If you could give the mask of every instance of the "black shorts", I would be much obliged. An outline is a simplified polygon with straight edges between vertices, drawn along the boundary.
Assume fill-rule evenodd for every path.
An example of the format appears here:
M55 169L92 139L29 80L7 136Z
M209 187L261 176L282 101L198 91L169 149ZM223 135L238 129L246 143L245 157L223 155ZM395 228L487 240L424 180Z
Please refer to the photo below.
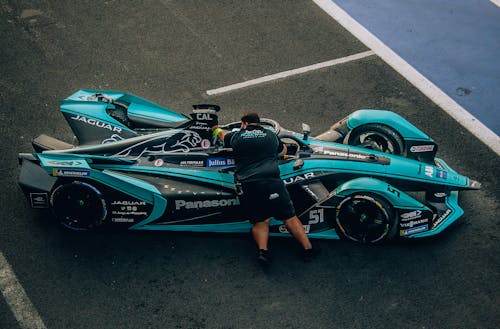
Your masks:
M246 217L250 218L250 222L252 223L260 222L272 217L278 220L283 221L295 216L295 211L288 192L281 179L266 179L261 181L243 182L241 185L243 193L240 197L240 202Z

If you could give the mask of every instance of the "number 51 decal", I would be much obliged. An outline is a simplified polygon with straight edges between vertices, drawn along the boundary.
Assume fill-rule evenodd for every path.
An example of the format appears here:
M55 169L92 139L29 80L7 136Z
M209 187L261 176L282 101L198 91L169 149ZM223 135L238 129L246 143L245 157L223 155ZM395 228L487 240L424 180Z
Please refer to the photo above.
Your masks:
M320 223L324 222L324 209L322 208L318 208L320 209L314 209L309 211L309 220L308 224L311 225Z

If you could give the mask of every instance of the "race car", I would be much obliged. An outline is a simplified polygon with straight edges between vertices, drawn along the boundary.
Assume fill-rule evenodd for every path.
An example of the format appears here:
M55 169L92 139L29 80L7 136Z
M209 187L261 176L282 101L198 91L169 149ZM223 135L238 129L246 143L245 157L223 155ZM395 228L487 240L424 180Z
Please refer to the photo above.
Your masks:
M106 100L98 99L103 93L84 92L83 101L71 101L70 107L65 100L61 106L81 145L75 146L44 135L33 142L36 153L19 154L21 166L19 182L32 207L49 209L63 226L73 230L86 230L112 227L133 230L153 230L207 232L248 232L251 227L249 220L241 210L234 182L234 162L231 149L226 149L212 140L205 119L220 110L219 106L204 104L195 106L190 118L129 95L105 93ZM438 148L428 137L395 113L377 110L365 110L339 122L317 139L310 136L310 129L305 125L302 134L281 128L275 120L262 119L264 127L274 130L291 153L280 158L281 176L290 194L299 218L310 238L347 239L363 243L375 243L394 238L415 238L436 235L448 227L464 213L458 204L458 191L480 189L479 183L456 172L441 159L431 156ZM284 224L273 219L270 226L271 235L290 236ZM138 107L146 118L147 108L162 115L151 115L146 127L138 128ZM358 146L329 141L337 134ZM91 142L87 129L106 131ZM239 122L223 126L229 130L238 129ZM125 109L117 121L112 111ZM395 155L396 145L404 155ZM79 108L79 112L70 112L69 107ZM357 131L363 125L370 128Z

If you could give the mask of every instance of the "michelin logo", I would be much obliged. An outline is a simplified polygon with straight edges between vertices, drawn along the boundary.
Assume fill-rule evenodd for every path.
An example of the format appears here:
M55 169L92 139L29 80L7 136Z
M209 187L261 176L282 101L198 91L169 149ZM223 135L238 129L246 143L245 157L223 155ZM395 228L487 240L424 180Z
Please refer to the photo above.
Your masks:
M59 169L53 168L53 176L68 177L86 177L90 176L90 171L86 170L68 169Z
M239 200L235 198L236 199L231 199L209 200L191 201L179 200L175 200L175 206L176 210L187 209L196 209L207 208L226 207L240 205Z

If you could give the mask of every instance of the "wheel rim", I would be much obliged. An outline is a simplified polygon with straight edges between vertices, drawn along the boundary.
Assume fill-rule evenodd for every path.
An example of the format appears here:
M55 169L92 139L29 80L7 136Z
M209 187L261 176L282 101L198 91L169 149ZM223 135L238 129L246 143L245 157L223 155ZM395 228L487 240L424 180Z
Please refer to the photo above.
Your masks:
M56 216L60 221L63 226L73 230L87 230L93 228L102 224L107 214L106 206L101 194L97 189L90 185L82 182L75 182L58 186L53 192L50 200L52 209Z
M353 241L365 243L375 243L385 238L389 233L391 223L389 214L382 203L370 196L362 195L357 195L344 199L337 208L337 213L336 222L342 234Z
M397 148L393 142L388 138L384 135L378 132L372 131L368 131L363 133L358 137L356 145L375 150L384 152L386 153L395 154Z

